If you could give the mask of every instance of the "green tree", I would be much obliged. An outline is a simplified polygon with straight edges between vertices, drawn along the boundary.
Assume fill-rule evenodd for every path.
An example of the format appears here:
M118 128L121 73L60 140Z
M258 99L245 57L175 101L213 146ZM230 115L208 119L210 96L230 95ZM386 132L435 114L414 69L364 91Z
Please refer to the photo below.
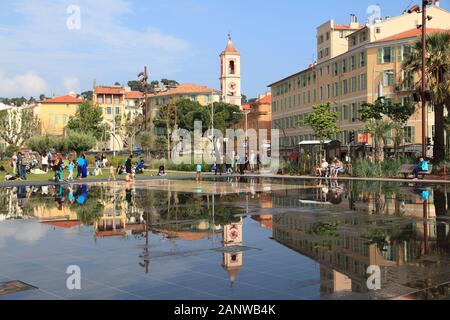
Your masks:
M85 100L92 101L93 99L93 92L91 89L90 91L86 91L81 93L81 95Z
M47 135L39 136L35 136L31 138L27 141L27 146L32 150L38 153L39 155L44 156L55 147L55 140L58 138L54 136L46 134Z
M63 140L65 145L64 144L64 148L67 148L67 150L74 151L78 154L91 150L95 145L96 143L96 139L91 135L87 133L75 132L70 132L67 137Z
M331 107L329 102L325 104L321 104L313 106L314 111L306 116L306 118L298 123L301 126L310 126L313 130L315 135L320 141L320 153L322 156L322 151L325 140L329 140L333 138L333 136L341 131L337 123L339 113L331 111Z
M9 145L20 147L30 138L37 132L40 123L37 117L33 115L33 111L25 109L14 108L12 109L0 111L0 137Z
M132 80L127 82L129 88L130 87L132 91L139 91L144 92L142 82L137 80Z
M444 133L445 126L444 121L444 107L449 108L450 104L450 32L445 32L437 33L427 36L426 78L428 86L434 93L435 130L434 143L434 157L435 161L440 161L445 159ZM419 75L419 80L416 85L420 89L422 81L421 69L422 67L422 43L420 39L417 39L412 46L412 50L405 58L403 65L403 69L408 72Z
M151 150L155 147L155 142L156 138L154 133L150 131L144 131L139 134L139 138L142 149L143 149L147 156L147 159L149 159L149 155Z
M368 103L364 103L360 112L362 121L365 122L365 132L371 134L374 141L375 156L376 162L382 162L384 159L384 148L391 132L394 132L392 139L394 143L394 147L398 156L398 148L404 137L404 126L415 111L414 105L397 103L392 103L392 100L377 99L374 104Z
M98 140L100 140L104 134L105 128L103 124L102 125L103 119L102 110L98 106L94 106L91 101L84 101L79 107L77 111L75 116L70 117L67 127L69 129L72 131L76 131L90 134Z

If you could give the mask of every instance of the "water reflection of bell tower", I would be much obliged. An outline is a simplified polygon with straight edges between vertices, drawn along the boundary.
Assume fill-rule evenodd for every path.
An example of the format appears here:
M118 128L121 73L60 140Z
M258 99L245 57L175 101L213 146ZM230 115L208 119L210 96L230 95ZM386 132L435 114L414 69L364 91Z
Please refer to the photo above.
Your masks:
M224 249L228 249L223 254L223 258L222 265L224 269L228 272L231 285L233 285L237 278L237 274L241 271L243 263L243 251L238 252L231 249L234 247L242 246L243 242L242 232L243 230L243 225L242 220L238 223L230 224L224 226L223 231L223 243Z

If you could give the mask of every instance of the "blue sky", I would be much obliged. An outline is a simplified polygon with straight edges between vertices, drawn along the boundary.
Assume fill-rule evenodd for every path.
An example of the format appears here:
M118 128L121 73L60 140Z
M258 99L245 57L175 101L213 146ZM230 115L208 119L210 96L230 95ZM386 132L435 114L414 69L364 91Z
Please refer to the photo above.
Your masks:
M79 92L90 89L94 79L100 84L112 84L117 81L123 83L134 78L144 65L148 66L152 79L170 78L183 83L195 83L219 88L219 53L225 48L227 32L231 31L235 45L242 53L242 92L251 98L267 90L268 84L300 70L312 62L315 55L315 28L332 17L338 23L348 23L350 14L355 13L361 23L368 18L367 8L372 5L380 5L382 17L399 15L411 4L418 3L418 0L377 0L333 0L311 1L289 0L267 1L261 0L38 0L13 0L0 2L0 96L37 96L41 93L61 95L73 90ZM66 11L71 4L80 7L81 29L70 30L65 26L70 15ZM441 6L449 10L450 0L441 0Z

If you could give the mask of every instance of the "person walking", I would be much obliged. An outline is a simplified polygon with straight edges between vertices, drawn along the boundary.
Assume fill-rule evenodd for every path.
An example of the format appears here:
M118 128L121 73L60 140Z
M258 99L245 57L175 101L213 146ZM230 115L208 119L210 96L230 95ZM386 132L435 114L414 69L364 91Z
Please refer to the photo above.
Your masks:
M55 159L53 168L55 173L54 180L54 181L58 183L62 181L63 180L62 176L63 168L63 163L62 158L60 155L56 155L56 159Z
M127 182L133 181L132 168L132 155L130 155L126 161L125 164L125 168L127 176L126 179Z
M82 156L82 154L78 154L80 155L77 158L77 179L81 179L82 177L83 170L84 160Z
M48 172L48 157L45 155L41 157L41 167L42 171Z
M196 165L196 179L197 183L201 181L202 167L202 163L201 165L200 163Z
M252 173L255 171L256 160L256 156L253 150L252 150L250 154L249 162L250 166L250 169Z
M110 181L112 179L114 181L116 180L115 176L116 170L111 162L109 169L109 176L108 181Z
M14 152L12 156L11 166L13 171L13 175L18 176L19 176L18 168L17 165L17 161L18 157L16 152Z
M68 174L67 181L71 182L75 179L73 179L73 175L74 169L76 165L76 162L75 161L71 161L67 167L68 169Z
M82 170L82 178L87 178L88 174L88 161L85 154L82 154L83 163Z
M20 151L17 156L17 160L16 165L17 163L17 168L18 172L19 180L26 180L26 172L24 162L24 157L22 153Z

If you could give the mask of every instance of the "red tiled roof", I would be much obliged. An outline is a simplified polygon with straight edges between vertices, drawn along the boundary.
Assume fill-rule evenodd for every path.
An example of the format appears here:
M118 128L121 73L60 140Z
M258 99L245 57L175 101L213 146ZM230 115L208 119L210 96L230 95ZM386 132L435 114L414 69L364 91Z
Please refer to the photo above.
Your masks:
M68 229L76 227L80 225L82 223L78 220L64 220L62 221L43 221L40 223L45 224L55 227L60 228L66 228Z
M421 35L421 29L420 29L415 28L408 31L403 32L395 35L384 38L376 42L379 42L392 41L404 39L413 38L417 37ZM432 28L428 28L427 30L427 34L430 34L438 32L449 32L449 30Z
M217 93L217 90L210 88L206 86L201 86L193 84L181 84L175 88L169 90L158 94L155 96L157 96L179 95L183 94L204 93L210 93L212 92Z
M83 102L83 100L76 98L72 96L66 95L68 96L63 96L55 97L41 101L40 102L40 103L45 104L54 104L58 103L71 104L78 104Z
M125 97L128 99L143 99L143 93L139 91L131 91L129 92L125 92Z
M258 103L263 104L271 104L272 100L272 96L273 95L269 94L268 95L262 98L257 100Z
M243 104L242 106L242 110L247 110L251 109L251 108L250 104L246 103L248 104Z
M235 49L234 45L231 39L229 39L226 47L224 51L222 52L225 53L239 53L239 51Z
M98 87L94 87L94 93L97 94L124 94L124 88L122 87L116 87L100 86L96 86Z

